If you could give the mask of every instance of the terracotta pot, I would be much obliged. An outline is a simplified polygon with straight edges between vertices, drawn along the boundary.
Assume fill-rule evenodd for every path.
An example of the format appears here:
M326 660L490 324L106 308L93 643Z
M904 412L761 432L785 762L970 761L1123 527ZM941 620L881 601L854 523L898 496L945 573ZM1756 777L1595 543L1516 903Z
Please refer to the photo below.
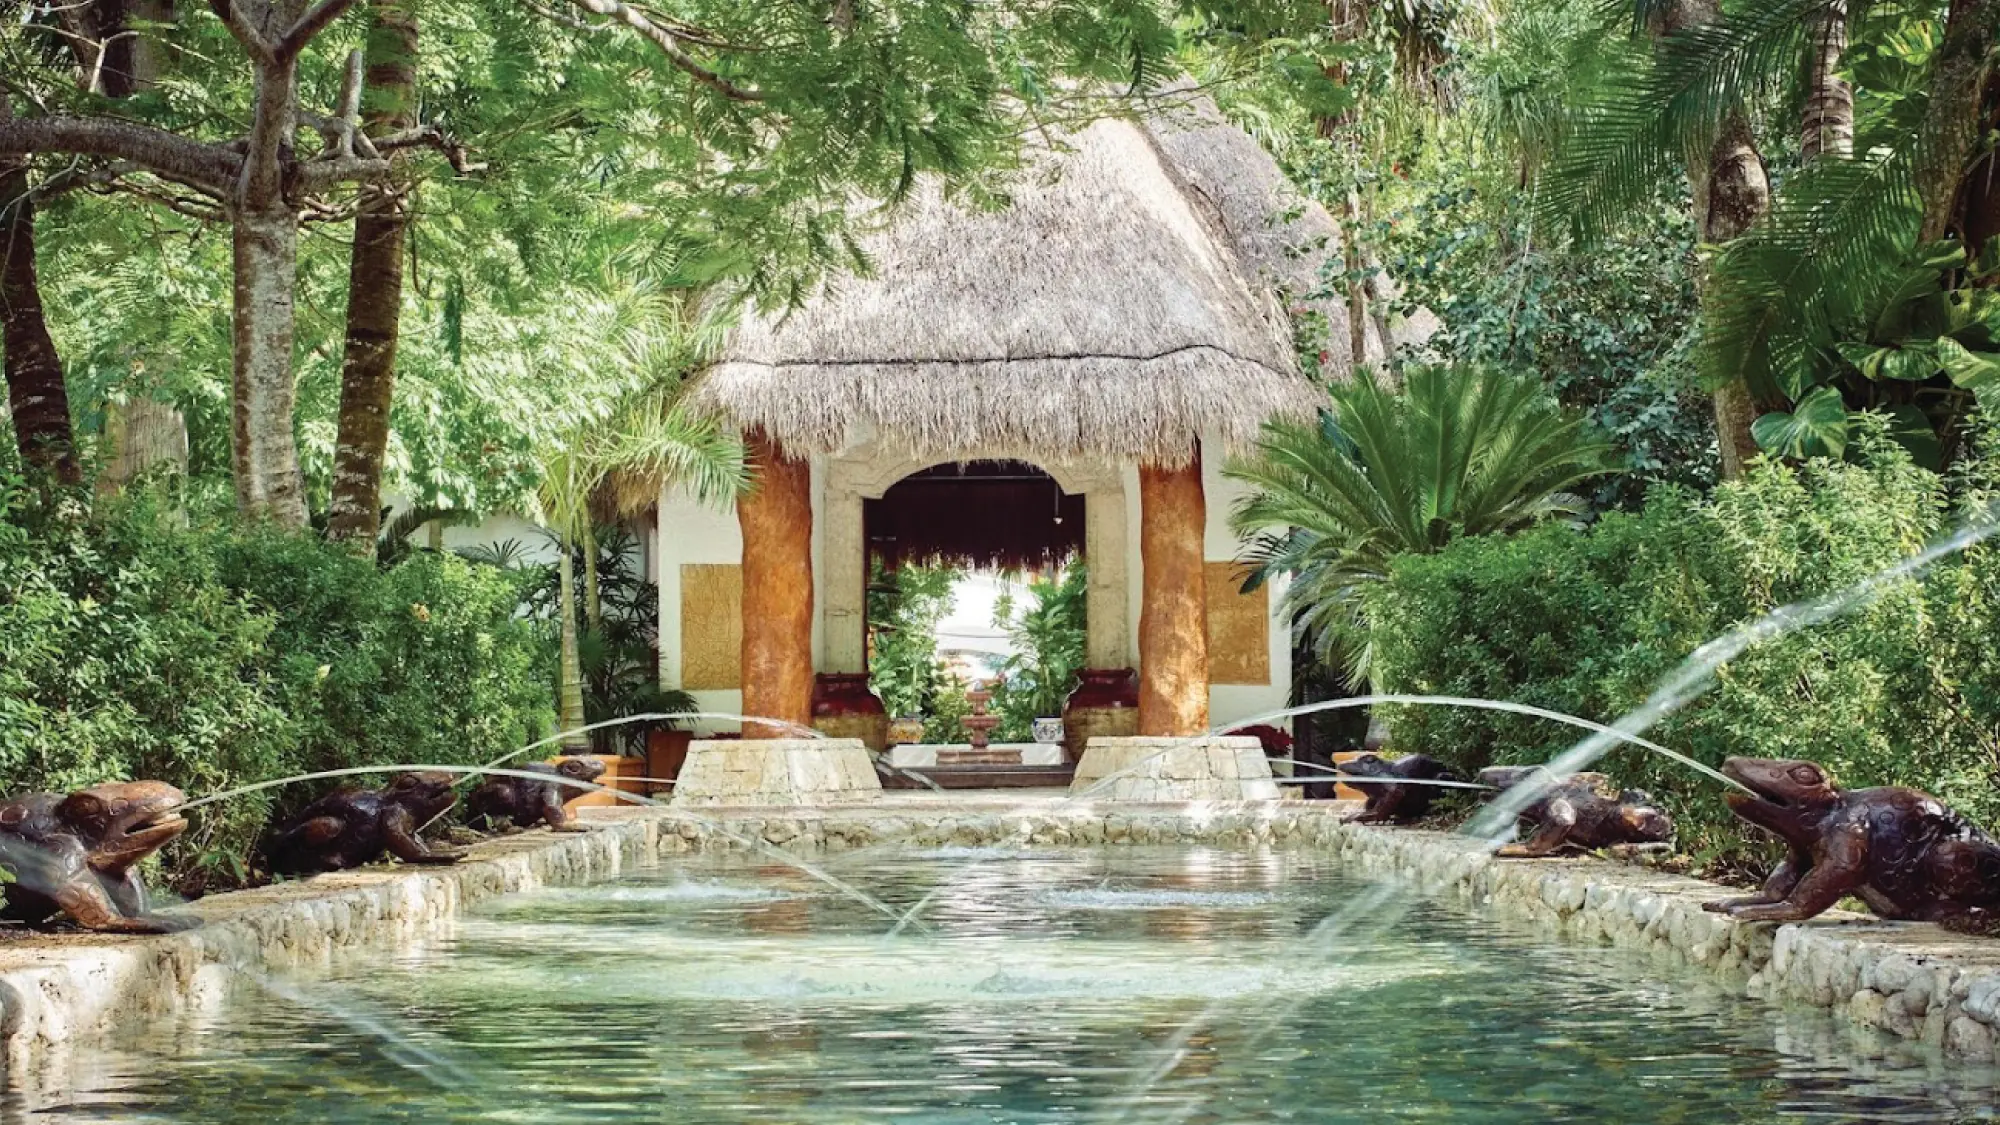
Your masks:
M886 748L889 720L885 707L869 685L867 675L856 673L824 673L817 676L812 703L812 726L831 738L858 738L870 749L878 752Z
M676 779L685 761L693 734L689 731L654 728L647 732L645 776L656 779L671 780ZM648 793L671 793L671 786L655 783L645 783Z
M921 716L906 716L897 718L889 724L886 741L889 746L919 743L923 742L925 735L925 725Z
M601 763L605 769L596 781L598 785L644 796L644 783L637 781L645 764L643 760L613 755L571 755L571 757L588 757ZM593 790L584 792L565 802L565 808L572 810L587 807L637 806L636 802L627 801L607 793ZM549 764L558 764L561 758L549 759Z

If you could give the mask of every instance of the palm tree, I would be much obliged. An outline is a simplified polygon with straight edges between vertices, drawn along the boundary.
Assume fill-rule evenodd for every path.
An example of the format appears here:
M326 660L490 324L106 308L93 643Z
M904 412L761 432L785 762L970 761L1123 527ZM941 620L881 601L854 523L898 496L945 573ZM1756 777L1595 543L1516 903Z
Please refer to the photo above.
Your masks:
M1575 91L1556 159L1542 178L1536 204L1542 215L1588 233L1606 227L1694 151L1710 151L1716 137L1739 133L1741 156L1728 166L1748 172L1761 160L1744 124L1746 105L1801 105L1800 163L1773 195L1758 171L1749 187L1697 182L1694 197L1704 243L1717 247L1699 281L1703 310L1700 360L1705 382L1739 405L1793 403L1745 425L1738 409L1725 428L1725 469L1757 448L1778 454L1839 453L1850 407L1886 408L1915 452L1934 451L1955 432L1969 389L1986 378L1984 366L1933 362L1920 372L1890 322L1957 237L1967 265L1979 259L1987 223L1961 209L1985 178L1976 144L1984 93L1993 82L1992 47L2000 28L2000 1L1949 0L1941 38L1931 45L1936 7L1866 6L1843 0L1646 0L1637 10L1668 31L1649 55L1627 50L1599 81ZM1868 64L1853 71L1870 106L1856 123L1856 91L1844 75L1850 38ZM1914 340L1927 360L1938 333ZM1737 220L1716 224L1717 213L1734 210Z
M1283 573L1292 579L1282 605L1323 661L1345 660L1355 680L1367 674L1368 648L1361 594L1384 576L1397 554L1435 552L1460 537L1508 532L1545 519L1581 514L1585 501L1566 491L1583 480L1617 471L1612 447L1581 418L1563 411L1536 381L1487 368L1426 366L1405 369L1400 392L1364 369L1353 382L1332 391L1332 404L1312 425L1278 421L1267 425L1257 456L1231 465L1226 474L1255 488L1230 515L1235 531L1256 537L1244 561L1253 568L1252 583Z
M682 486L704 503L726 504L749 487L748 470L742 443L708 419L688 415L678 404L687 373L711 356L724 328L722 322L689 313L698 298L686 294L679 301L640 301L653 315L639 318L624 342L623 357L642 378L635 389L613 407L606 419L581 426L551 447L542 464L542 481L535 498L536 517L557 539L561 629L560 714L565 731L585 725L585 711L574 557L581 551L586 569L585 598L593 627L601 616L597 595L593 506L607 506L622 515L648 507L668 484ZM587 736L575 735L564 741L569 749L587 744Z

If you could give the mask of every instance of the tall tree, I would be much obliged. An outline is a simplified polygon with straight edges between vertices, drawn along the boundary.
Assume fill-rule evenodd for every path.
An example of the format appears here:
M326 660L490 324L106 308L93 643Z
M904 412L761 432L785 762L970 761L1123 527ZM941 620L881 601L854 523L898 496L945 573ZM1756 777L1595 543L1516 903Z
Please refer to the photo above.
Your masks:
M394 151L424 145L445 147L441 134L423 128L370 138L358 121L362 71L359 51L350 56L335 113L320 115L300 105L299 70L305 51L356 0L213 0L211 6L246 59L251 79L251 121L247 134L209 142L125 117L57 112L0 122L0 155L65 153L101 161L99 172L108 182L133 176L193 191L213 203L214 216L230 224L233 251L232 456L238 509L289 526L303 526L306 516L293 423L293 350L300 209L330 191L387 176ZM301 157L295 135L306 124L322 134L321 151Z
M1823 155L1850 156L1854 138L1854 91L1840 71L1848 37L1848 0L1832 0L1822 9L1809 15L1806 34L1805 97L1801 128L1801 160L1807 163Z
M403 265L409 219L407 188L393 177L362 186L350 268L338 427L328 525L328 535L373 549L379 529L382 475L390 428L390 413L403 298ZM416 0L371 0L362 111L364 128L372 135L383 135L417 126L418 13Z
M1770 186L1744 107L1738 104L1727 107L1709 145L1691 147L1687 172L1693 196L1693 215L1701 242L1711 245L1723 245L1742 235L1770 209ZM1740 476L1747 461L1756 455L1759 447L1751 430L1760 412L1747 384L1734 378L1714 387L1713 402L1722 476L1726 479ZM1659 13L1658 32L1661 39L1688 38L1721 19L1716 0L1668 0Z
M33 190L23 161L0 162L0 348L4 348L4 369L16 441L24 463L44 469L66 484L81 480L61 360L48 328L41 297L35 241L35 210Z
M24 461L53 473L58 480L73 484L81 478L61 358L48 327L41 289L36 240L36 192L24 160L0 161L0 339L17 442ZM113 99L127 98L153 85L158 66L151 38L133 25L138 22L165 24L173 19L170 0L87 0L55 8L58 36L76 64L76 82L81 89ZM7 107L0 105L0 120L9 116Z
M1929 99L1916 158L1915 182L1924 209L1918 242L1929 243L1944 237L1950 230L1964 173L1972 161L1979 142L1982 98L1991 69L1996 34L2000 34L2000 0L1952 0L1933 66Z

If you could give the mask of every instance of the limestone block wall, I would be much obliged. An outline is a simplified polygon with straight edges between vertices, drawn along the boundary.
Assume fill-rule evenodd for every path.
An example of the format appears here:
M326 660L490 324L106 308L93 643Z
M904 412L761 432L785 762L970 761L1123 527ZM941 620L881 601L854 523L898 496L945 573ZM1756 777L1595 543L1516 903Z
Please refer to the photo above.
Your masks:
M772 805L819 805L878 797L883 791L870 754L861 740L850 738L815 739L699 740L692 742L675 787L673 804L681 806Z
M1091 738L1077 767L1070 794L1111 801L1274 800L1281 796L1258 740L1249 736L1196 739L1136 736Z

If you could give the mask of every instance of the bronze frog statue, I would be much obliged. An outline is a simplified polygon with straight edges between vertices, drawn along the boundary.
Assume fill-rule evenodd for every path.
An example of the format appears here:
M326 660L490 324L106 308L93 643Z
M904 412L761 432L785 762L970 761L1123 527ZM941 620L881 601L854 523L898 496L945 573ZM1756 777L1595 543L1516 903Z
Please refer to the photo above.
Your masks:
M428 845L419 835L420 829L456 803L452 775L440 772L413 772L398 775L387 787L377 790L344 787L313 802L285 826L273 832L264 849L274 874L306 874L350 869L372 863L386 851L408 864L452 864L465 856L465 851Z
M1783 839L1790 850L1758 894L1705 904L1704 908L1746 921L1798 921L1818 915L1847 895L1855 895L1882 919L1935 921L1957 930L1991 932L2000 917L2000 846L1929 794L1901 786L1841 790L1824 768L1813 762L1731 757L1721 771L1751 791L1730 793L1725 797L1734 815Z
M1618 790L1606 775L1586 772L1573 774L1547 784L1517 815L1522 824L1534 827L1527 841L1501 846L1494 854L1507 858L1542 858L1567 849L1592 850L1623 845L1666 843L1675 836L1672 820L1649 794L1637 789ZM1481 770L1477 780L1503 791L1536 778L1549 776L1542 766L1501 766Z
M0 864L14 879L6 888L6 916L40 926L63 914L90 930L143 934L172 932L197 926L199 920L151 914L136 865L183 832L188 824L176 810L186 801L180 789L155 780L99 785L67 794L31 793L0 803Z
M605 771L604 763L591 757L565 757L556 765L537 763L521 767L521 771L540 775L550 780L531 779L509 776L491 777L472 791L466 803L468 820L484 819L488 824L501 823L524 829L543 823L553 831L582 832L588 830L565 812L564 802L584 791L576 786L562 784L560 779L593 784Z
M1347 819L1348 823L1406 823L1420 819L1429 813L1431 804L1444 792L1441 788L1427 785L1386 783L1356 785L1366 796L1363 810ZM1341 773L1359 777L1399 779L1461 781L1443 762L1422 754L1407 755L1391 760L1368 752L1337 766Z

